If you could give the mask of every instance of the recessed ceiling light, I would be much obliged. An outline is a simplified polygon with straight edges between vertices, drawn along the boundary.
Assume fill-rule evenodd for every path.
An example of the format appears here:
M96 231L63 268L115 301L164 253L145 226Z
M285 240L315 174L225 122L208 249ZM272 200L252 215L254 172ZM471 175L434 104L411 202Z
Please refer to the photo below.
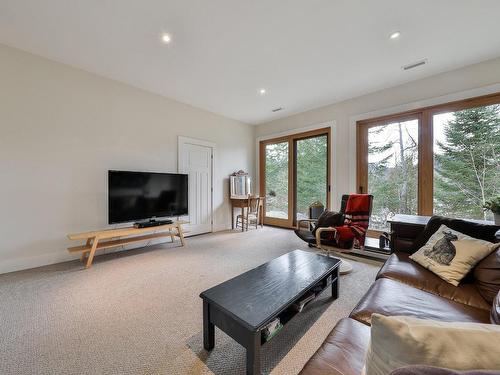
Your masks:
M169 34L165 33L163 35L162 33L161 39L163 43L167 44L171 42L171 36Z
M400 37L401 33L398 31L394 31L396 32L391 33L389 37L390 39L395 40L393 39L398 39Z
M259 93L261 94L259 95L265 95L266 93L266 89L260 89Z

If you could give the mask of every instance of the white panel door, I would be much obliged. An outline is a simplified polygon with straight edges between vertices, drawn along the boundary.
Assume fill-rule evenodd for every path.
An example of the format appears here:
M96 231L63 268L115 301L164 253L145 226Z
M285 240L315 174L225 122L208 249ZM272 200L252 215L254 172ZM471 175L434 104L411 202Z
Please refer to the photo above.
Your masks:
M188 174L189 184L189 225L186 225L186 230L190 232L186 235L193 235L212 232L212 171L213 151L212 147L186 142L182 142L180 156L180 172Z

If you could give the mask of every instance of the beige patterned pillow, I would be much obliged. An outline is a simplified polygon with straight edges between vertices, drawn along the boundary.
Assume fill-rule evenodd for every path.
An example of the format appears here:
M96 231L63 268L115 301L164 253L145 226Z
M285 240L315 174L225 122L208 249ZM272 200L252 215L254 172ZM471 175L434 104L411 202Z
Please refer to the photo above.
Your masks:
M489 324L454 322L442 322L401 316L387 317L377 314L372 314L371 339L366 358L363 374L370 375L386 375L400 367L417 364L441 367L457 370L476 370L481 369L500 370L500 340L500 326Z
M463 278L476 264L495 250L500 244L494 244L490 242L473 238L464 234L451 229L442 224L439 229L431 236L427 243L409 258L413 260L434 273L444 280L453 285L457 286Z

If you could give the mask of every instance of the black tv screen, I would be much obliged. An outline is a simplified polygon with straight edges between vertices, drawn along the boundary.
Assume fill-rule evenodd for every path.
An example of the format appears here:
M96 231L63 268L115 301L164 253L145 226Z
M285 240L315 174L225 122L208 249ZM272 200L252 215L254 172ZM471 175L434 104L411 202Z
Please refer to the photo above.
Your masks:
M188 214L188 175L182 174L139 172L109 170L108 173L108 221L110 224L150 219L156 217L180 216Z

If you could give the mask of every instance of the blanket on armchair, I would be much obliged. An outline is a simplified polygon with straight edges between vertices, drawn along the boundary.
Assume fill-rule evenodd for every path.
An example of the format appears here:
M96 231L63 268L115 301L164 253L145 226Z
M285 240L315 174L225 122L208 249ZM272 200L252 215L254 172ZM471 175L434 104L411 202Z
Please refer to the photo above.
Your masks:
M366 194L351 194L348 199L345 210L345 214L344 225L336 227L335 226L336 232L330 232L329 235L330 236L329 240L335 241L340 248L360 247L364 246L365 238L369 223L371 200L373 196Z

